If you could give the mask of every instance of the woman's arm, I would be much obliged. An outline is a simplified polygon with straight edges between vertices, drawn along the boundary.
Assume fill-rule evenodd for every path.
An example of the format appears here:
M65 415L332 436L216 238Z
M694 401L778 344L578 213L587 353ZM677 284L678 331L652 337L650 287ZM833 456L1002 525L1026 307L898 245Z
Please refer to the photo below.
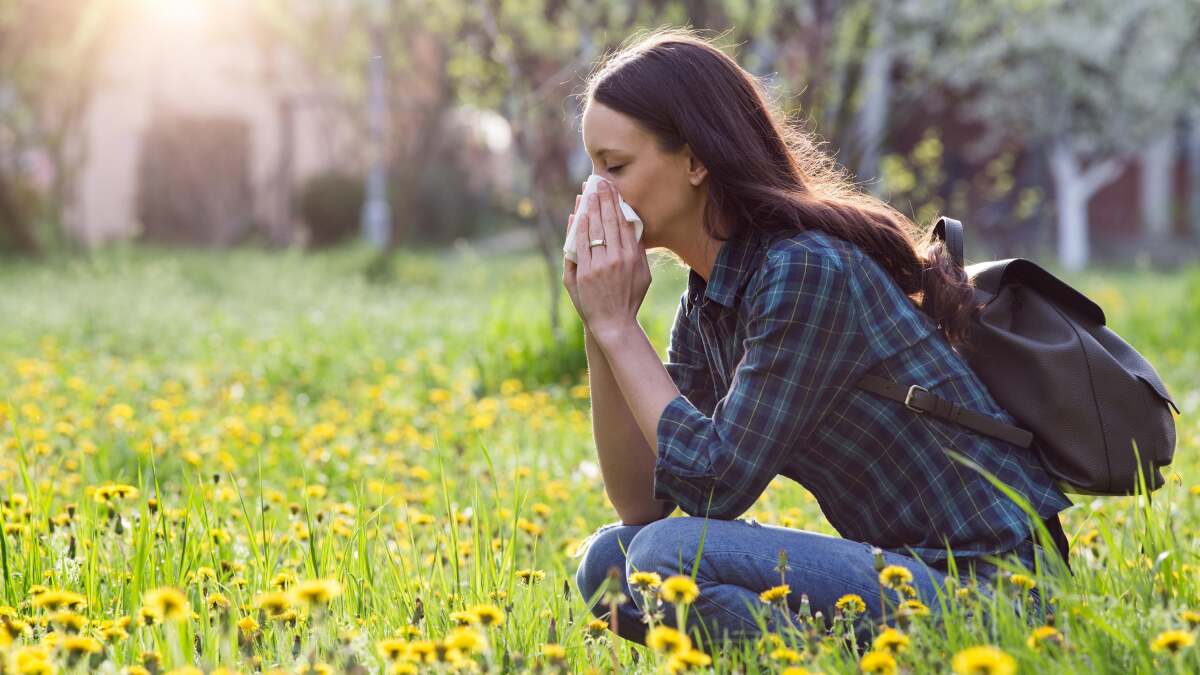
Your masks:
M622 522L629 525L645 524L666 516L664 512L668 506L673 510L674 504L654 499L652 495L655 455L632 414L619 387L606 357L592 333L585 327L585 346L589 369L589 382L592 402L593 432L606 491Z
M810 436L828 411L870 365L868 337L860 330L849 278L838 258L825 252L795 249L765 263L761 280L747 292L745 349L728 391L710 414L698 409L686 396L681 395L636 322L596 329L596 337L637 423L655 455L653 496L669 497L688 515L733 520L751 507L786 459L804 451L801 440ZM809 458L815 461L831 461L835 458Z

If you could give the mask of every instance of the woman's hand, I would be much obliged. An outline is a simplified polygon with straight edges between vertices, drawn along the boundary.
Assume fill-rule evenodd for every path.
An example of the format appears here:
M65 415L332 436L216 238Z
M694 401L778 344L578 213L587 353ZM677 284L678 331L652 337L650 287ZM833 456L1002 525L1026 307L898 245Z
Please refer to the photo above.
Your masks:
M564 264L563 283L568 293L570 299L577 313L581 315L578 297L577 284L576 278L577 274L577 264L564 257ZM569 232L575 211L577 211L581 196L577 194L575 201L575 207L567 220L567 226L564 236Z
M584 215L586 222L580 222L576 232L576 263L564 259L564 284L587 329L594 335L607 331L619 331L636 323L637 314L651 281L645 246L635 236L634 229L621 212L616 192L607 181L602 181L596 194L591 196ZM606 245L591 247L588 243L594 239L604 239Z

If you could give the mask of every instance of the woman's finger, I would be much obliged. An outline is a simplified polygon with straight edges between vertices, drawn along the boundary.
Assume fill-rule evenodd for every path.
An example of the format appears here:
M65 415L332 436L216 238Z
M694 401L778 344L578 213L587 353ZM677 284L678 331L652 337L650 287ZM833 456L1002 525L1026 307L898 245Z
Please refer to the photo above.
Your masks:
M605 258L610 259L617 258L621 253L621 241L617 219L619 214L615 212L613 204L613 192L611 186L602 181L599 192L602 227L607 244Z
M607 245L594 247L590 245L590 240L605 239L604 227L601 215L599 194L593 192L589 197L587 206L588 222L587 248L589 252L589 265L603 261L607 254Z
M589 233L590 227L588 214L586 210L579 214L581 220L577 223L576 228L575 247L576 245L576 265L581 271L590 268L590 251L587 243L590 235Z
M617 227L619 246L621 250L632 248L634 242L629 229L628 221L626 220L620 207L619 194L614 186L610 184L610 198L615 216Z

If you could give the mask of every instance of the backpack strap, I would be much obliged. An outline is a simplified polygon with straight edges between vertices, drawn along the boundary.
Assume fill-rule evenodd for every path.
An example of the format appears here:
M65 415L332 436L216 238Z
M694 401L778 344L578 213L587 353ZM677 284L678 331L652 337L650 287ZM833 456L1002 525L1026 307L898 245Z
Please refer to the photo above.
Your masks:
M901 403L911 410L918 413L927 413L971 429L986 435L1026 448L1032 444L1033 434L1029 431L1003 422L985 414L974 411L940 397L917 384L906 386L878 376L867 374L860 378L856 386Z
M932 231L931 241L943 241L953 260L960 268L964 266L964 236L962 223L958 220L942 216L936 222Z

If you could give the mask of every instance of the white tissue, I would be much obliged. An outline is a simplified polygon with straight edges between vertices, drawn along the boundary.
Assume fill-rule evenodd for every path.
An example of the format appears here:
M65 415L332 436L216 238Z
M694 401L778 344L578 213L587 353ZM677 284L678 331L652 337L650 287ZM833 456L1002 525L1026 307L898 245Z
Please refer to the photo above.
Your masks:
M596 174L591 174L586 183L577 211L572 219L571 224L566 236L563 250L565 258L573 262L577 262L576 255L576 227L586 216L588 196L597 191L600 181L607 180ZM633 225L636 239L640 241L643 230L643 224L639 215L618 195L619 204L624 218Z

